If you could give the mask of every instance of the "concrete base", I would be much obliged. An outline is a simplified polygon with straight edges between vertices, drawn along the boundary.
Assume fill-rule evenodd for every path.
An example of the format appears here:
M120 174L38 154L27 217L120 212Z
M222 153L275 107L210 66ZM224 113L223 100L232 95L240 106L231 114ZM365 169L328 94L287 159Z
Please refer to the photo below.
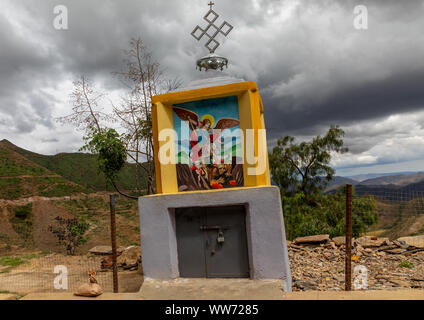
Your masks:
M291 291L291 278L280 194L278 187L266 187L244 188L219 190L208 192L188 192L140 197L139 202L140 224L143 268L145 278L164 280L179 278L177 244L175 222L175 208L239 205L244 205L246 209L246 225L250 273L250 278L255 280L266 279L279 279L283 280L284 291Z
M146 279L143 284L139 293L140 298L147 300L278 300L283 298L283 290L284 282L281 280L260 280L238 279L211 279L179 278L172 280L160 280Z
M212 279L176 279L178 280L164 281L152 280L146 282L146 287L142 288L139 293L105 293L100 296L92 298L82 297L78 297L70 293L31 293L19 299L22 300L168 300L166 299L189 300L201 299L210 300L247 300L251 299L258 300L358 300L424 300L424 291L419 289L401 290L382 290L352 291L348 292L340 291L317 291L295 292L283 292L278 280L264 281L256 281L240 279L239 283L235 282L231 279L218 280ZM8 299L16 299L16 296L9 295ZM248 294L243 294L243 290L248 290ZM219 289L219 292L213 292L213 289ZM252 286L245 282L251 281ZM213 283L206 282L211 280ZM222 284L217 283L220 280ZM186 280L185 285L183 280Z
M348 291L350 292L342 291L315 291L297 292L283 293L282 300L381 300L424 300L424 291L419 289L403 289L401 290L378 290Z

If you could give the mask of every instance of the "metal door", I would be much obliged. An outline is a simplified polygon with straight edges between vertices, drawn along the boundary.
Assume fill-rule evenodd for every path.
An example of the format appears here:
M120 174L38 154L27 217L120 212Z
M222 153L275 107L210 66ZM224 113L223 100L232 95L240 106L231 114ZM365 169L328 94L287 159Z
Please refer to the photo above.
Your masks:
M178 254L180 275L182 277L234 278L249 277L246 231L245 222L245 210L244 206L226 206L224 207L210 207L180 208L175 210Z

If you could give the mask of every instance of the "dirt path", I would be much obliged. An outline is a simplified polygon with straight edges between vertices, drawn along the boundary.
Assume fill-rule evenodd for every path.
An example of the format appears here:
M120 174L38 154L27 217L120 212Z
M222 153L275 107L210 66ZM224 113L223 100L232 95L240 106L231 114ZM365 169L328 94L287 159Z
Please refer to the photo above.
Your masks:
M69 196L53 197L34 196L16 199L14 200L0 199L0 207L7 205L23 205L34 202L39 201L56 201L65 200L78 199L97 196L104 196L110 193L104 192L95 192L97 193L81 194L77 194Z
M63 177L57 174L46 174L42 175L25 175L7 176L0 176L0 179L20 178L34 178L51 177L56 177L63 178Z
M26 205L32 203L40 203L45 202L52 203L56 201L64 201L75 200L88 199L98 197L108 197L109 192L103 192L99 191L101 192L87 193L89 194L81 193L68 196L52 197L34 196L21 198L12 200L6 199L0 199L0 209L4 208L8 206L21 206Z

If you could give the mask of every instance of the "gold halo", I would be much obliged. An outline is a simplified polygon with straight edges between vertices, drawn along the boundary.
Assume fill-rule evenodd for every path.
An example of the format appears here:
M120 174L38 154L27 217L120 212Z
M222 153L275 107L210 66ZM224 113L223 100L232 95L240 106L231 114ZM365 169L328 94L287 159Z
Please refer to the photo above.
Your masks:
M202 124L203 122L203 121L207 119L209 120L211 124L210 125L211 129L213 126L215 121L213 116L209 114L204 115L201 119Z

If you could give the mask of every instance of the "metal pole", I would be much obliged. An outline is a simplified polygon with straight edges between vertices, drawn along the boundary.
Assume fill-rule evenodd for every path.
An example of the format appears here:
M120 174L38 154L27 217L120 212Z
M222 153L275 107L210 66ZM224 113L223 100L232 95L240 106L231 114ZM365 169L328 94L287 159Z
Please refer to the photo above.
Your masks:
M116 239L116 233L115 212L115 196L114 194L110 194L110 210L111 232L112 252L112 256L113 278L113 289L114 293L118 293L118 277L117 260Z
M346 251L345 264L345 291L351 291L351 266L352 234L352 185L347 183L346 188L346 232L345 247Z

